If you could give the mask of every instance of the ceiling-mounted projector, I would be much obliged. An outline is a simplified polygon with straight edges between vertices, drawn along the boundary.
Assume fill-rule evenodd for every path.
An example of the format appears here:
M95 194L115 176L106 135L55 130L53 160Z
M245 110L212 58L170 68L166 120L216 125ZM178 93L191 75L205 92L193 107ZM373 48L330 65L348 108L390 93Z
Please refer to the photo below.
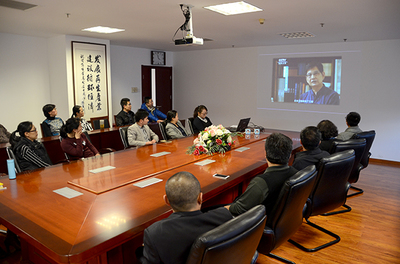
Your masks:
M203 45L203 39L201 38L196 38L193 33L193 29L192 16L191 10L193 6L186 4L180 4L181 9L183 12L184 17L185 15L185 21L184 23L176 32L180 29L181 30L187 33L186 34L182 39L174 39L175 45Z

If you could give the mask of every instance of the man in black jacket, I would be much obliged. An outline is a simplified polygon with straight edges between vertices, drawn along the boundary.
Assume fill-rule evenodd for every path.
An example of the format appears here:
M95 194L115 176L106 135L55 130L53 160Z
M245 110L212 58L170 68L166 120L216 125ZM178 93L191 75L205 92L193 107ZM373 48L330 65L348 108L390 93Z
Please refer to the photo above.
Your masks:
M266 139L265 148L268 167L264 173L253 178L249 184L245 192L235 200L232 204L225 206L234 215L239 215L249 210L253 207L260 204L265 204L267 216L275 204L284 183L288 179L298 171L294 168L287 165L292 151L292 140L288 137L280 133L273 133Z
M136 253L141 263L145 263L184 264L190 252L191 247L196 238L202 234L233 218L226 208L222 207L203 213L200 210L203 196L200 189L200 184L193 174L186 172L179 172L169 178L165 187L166 195L164 195L165 202L172 207L173 213L167 218L153 224L144 231L144 245L143 252L139 249Z
M327 157L330 155L327 151L321 150L319 147L322 137L320 132L317 127L313 126L308 126L301 131L300 136L301 143L303 147L303 152L297 152L294 160L293 167L299 170L303 169L310 165L317 165L320 159Z
M120 103L122 108L122 110L117 114L116 119L116 126L120 126L131 125L135 123L135 122L134 112L131 111L132 106L129 98L123 98Z

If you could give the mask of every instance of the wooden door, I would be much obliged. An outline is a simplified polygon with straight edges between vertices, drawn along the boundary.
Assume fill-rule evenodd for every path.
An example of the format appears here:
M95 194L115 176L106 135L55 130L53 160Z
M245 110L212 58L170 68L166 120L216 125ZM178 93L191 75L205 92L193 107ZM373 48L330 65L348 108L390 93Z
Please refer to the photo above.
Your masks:
M165 114L172 109L172 67L148 66L142 65L142 104L145 97L152 97L156 102L158 109ZM152 69L154 69L155 78L155 85L156 97L152 93Z

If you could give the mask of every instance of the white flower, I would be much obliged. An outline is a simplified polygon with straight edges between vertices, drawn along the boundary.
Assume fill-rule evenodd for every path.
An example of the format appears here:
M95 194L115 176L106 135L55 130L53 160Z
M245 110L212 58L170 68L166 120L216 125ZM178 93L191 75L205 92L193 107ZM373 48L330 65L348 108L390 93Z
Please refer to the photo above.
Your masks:
M232 143L232 137L230 135L227 139L227 143Z
M218 129L216 133L218 136L222 136L224 134L222 130L220 129Z
M204 140L208 139L209 135L208 131L207 133L206 131L202 136L203 141Z

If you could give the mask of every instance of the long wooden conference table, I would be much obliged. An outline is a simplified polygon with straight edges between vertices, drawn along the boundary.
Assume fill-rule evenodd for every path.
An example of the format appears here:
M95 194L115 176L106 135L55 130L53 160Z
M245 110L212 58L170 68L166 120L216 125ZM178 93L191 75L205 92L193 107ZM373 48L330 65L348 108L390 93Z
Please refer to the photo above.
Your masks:
M144 229L153 223L168 216L173 210L163 202L165 181L174 174L180 171L189 171L199 179L205 197L203 207L221 203L229 203L246 188L247 184L254 176L263 172L267 166L265 159L264 140L273 130L268 130L259 136L253 135L235 138L236 142L232 149L224 154L194 156L186 154L186 150L193 142L194 136L165 143L160 143L135 149L129 149L69 163L56 165L46 168L18 174L16 180L9 180L7 176L0 177L0 181L8 189L0 190L0 222L20 237L22 249L23 260L28 263L136 263L134 250L141 245ZM293 152L300 151L299 132L279 131L292 138L294 143ZM231 175L228 179L224 180L211 177L216 173ZM109 168L109 170L89 172L100 168ZM64 195L78 195L69 199ZM205 161L212 163L204 165L198 164ZM135 186L141 184L151 184L144 187ZM165 154L158 157L151 156L155 154ZM65 191L62 196L58 191Z

